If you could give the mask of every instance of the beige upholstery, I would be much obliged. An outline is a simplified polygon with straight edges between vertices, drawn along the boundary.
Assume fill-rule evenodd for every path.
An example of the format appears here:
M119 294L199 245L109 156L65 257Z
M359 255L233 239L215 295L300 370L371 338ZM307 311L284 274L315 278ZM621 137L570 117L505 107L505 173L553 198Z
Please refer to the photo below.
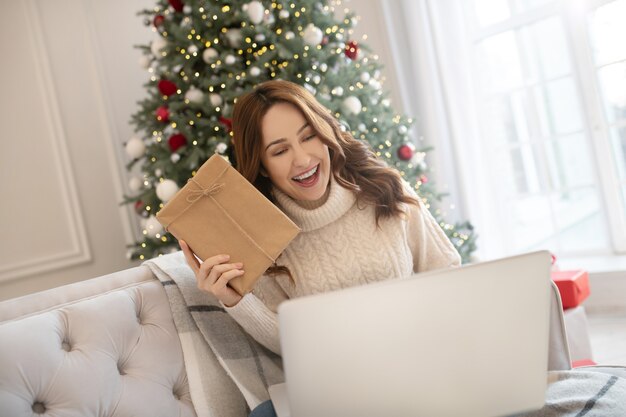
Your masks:
M82 282L0 303L0 416L21 417L45 413L57 417L118 416L123 417L194 416L180 344L173 322L167 298L160 282L143 266ZM570 363L559 294L554 285L551 319L549 370L570 369Z
M60 417L65 416L195 416L190 397L180 344L173 322L164 290L147 268L139 267L87 281L0 303L0 416L18 417L44 413Z

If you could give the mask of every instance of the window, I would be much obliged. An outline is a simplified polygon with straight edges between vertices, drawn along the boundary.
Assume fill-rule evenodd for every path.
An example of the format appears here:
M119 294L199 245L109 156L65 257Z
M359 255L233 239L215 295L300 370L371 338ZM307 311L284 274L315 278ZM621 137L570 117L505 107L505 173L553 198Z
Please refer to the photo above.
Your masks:
M500 255L547 248L561 256L626 253L626 228L624 224L626 192L626 26L626 0L599 1L585 0L556 1L544 0L460 0L455 3L466 23L463 38L467 45L473 94L468 106L478 121L478 137L473 143L482 149L489 180L489 194L473 204L490 204L500 241L503 245ZM429 3L434 8L452 7L452 1ZM456 100L452 90L447 100ZM439 54L452 53L444 47ZM481 233L483 239L494 237Z

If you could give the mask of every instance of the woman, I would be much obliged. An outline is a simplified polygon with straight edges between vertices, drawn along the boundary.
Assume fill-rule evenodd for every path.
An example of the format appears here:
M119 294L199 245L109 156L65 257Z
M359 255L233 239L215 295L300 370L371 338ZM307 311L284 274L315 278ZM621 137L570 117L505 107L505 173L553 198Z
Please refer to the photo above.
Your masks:
M280 355L279 336L276 311L279 304L289 298L330 291L392 278L408 277L413 273L460 265L460 257L437 223L399 174L379 160L367 145L342 130L337 120L304 88L291 82L274 80L262 84L236 101L233 118L234 146L238 171L294 221L302 230L279 257L277 264L267 271L251 293L242 297L227 285L230 280L244 273L245 265L228 262L228 254L216 254L200 264L184 241L179 242L189 264L195 272L199 288L215 295L235 320L260 343ZM254 416L272 415L271 403L264 403L252 412Z

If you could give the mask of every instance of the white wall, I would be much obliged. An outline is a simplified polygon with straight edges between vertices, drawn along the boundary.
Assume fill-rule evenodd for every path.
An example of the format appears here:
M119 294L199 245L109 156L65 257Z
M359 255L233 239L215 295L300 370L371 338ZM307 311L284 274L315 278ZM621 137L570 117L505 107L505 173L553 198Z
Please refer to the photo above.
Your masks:
M0 254L0 300L101 275L133 266L126 256L126 245L132 242L137 234L136 219L130 207L118 205L127 189L128 176L124 167L127 161L122 144L133 134L128 121L144 91L142 86L147 79L147 73L138 66L139 53L132 45L148 42L154 36L135 12L155 5L151 0L98 1L94 0L24 0L15 2L3 2L0 17L0 54L3 62L0 79L0 123L3 133L0 154L0 228L2 232ZM380 1L351 0L343 4L362 16L353 38L361 42L363 33L368 35L367 42L387 66L385 87L396 92ZM392 94L392 101L400 112L398 94Z
M136 65L138 54L131 46L149 38L150 33L135 14L147 1L98 2L94 0L24 0L17 2L3 2L0 18L0 53L3 62L0 80L0 123L3 127L3 149L0 153L1 192L0 223L3 244L0 253L0 300L96 276L132 266L126 257L126 244L133 241L134 220L127 207L119 207L126 182L122 144L131 133L128 120L142 91L145 73Z

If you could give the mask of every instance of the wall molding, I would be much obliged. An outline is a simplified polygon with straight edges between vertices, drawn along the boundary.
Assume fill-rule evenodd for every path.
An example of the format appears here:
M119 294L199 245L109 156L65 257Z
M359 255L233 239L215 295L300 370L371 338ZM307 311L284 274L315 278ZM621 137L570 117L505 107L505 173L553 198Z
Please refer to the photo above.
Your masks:
M125 193L129 191L127 186L129 179L125 166L125 155L123 150L120 131L115 121L112 98L110 94L110 80L106 77L102 55L92 52L102 50L102 43L96 26L94 9L96 4L96 0L81 0L83 6L82 10L83 20L86 28L88 48L90 52L87 57L89 61L92 77L96 81L93 86L97 93L98 110L103 129L102 134L106 140L106 155L116 197L119 204L123 201ZM140 239L140 228L138 219L131 205L119 206L120 217L125 241L128 245L133 244Z
M19 278L85 263L92 260L83 215L80 208L75 177L69 156L68 147L59 104L52 74L52 70L45 46L43 29L35 0L25 0L22 2L27 28L24 32L29 35L29 42L32 49L32 55L36 65L36 80L44 102L45 111L44 118L48 125L50 134L48 138L51 142L53 151L51 158L58 169L61 192L60 198L66 209L66 219L68 226L68 235L71 240L71 248L53 255L41 256L34 256L27 261L4 264L0 266L0 282L9 281Z

